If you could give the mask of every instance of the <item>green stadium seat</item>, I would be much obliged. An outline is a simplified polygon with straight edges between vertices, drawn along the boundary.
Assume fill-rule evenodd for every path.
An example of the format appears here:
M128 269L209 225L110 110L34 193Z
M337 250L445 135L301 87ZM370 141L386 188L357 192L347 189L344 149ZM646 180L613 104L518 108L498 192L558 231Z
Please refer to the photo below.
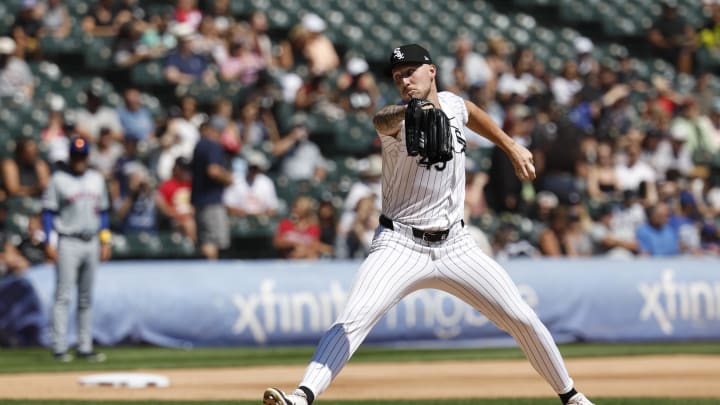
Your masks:
M100 38L95 38L89 41L86 41L84 48L84 57L85 65L88 69L101 72L108 72L114 68L112 45L112 39Z
M133 66L130 71L130 80L136 85L142 87L149 87L168 84L164 76L163 69L164 67L162 61L158 60L147 61L141 62Z

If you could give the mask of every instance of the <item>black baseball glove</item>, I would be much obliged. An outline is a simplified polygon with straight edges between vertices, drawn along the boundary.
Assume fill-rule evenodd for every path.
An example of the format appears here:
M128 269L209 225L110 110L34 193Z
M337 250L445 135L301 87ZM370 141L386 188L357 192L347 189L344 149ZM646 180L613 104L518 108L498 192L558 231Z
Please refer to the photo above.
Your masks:
M453 141L448 117L441 109L437 108L428 100L414 98L408 103L405 115L406 147L409 156L421 156L419 164L429 168L435 164L447 162L453 158Z

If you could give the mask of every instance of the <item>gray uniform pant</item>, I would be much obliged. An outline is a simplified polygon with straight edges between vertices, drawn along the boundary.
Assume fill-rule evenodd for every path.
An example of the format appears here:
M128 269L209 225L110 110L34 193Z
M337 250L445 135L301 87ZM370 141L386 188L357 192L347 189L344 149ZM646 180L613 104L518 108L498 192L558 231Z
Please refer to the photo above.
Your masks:
M68 320L73 291L76 285L78 290L77 309L77 325L78 345L77 350L81 352L92 352L92 316L91 312L92 290L95 272L100 261L99 252L99 242L97 238L87 241L76 238L60 236L58 243L58 255L56 267L56 287L52 319L53 351L59 353L67 351L67 336Z

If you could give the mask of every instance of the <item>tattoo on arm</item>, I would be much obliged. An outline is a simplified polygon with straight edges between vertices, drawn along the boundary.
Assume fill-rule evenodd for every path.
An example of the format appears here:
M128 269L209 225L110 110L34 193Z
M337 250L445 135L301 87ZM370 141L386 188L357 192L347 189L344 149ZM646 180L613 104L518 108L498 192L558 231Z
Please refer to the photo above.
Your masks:
M373 118L373 123L377 131L383 134L395 134L399 129L399 124L403 121L406 107L403 105L388 105L377 112Z

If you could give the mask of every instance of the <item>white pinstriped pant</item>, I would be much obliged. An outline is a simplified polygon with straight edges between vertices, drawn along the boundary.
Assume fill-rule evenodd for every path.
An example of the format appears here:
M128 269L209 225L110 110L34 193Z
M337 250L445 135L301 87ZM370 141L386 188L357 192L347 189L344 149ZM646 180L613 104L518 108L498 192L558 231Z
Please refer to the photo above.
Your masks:
M470 304L500 328L513 336L535 369L557 393L566 393L574 386L553 338L532 309L522 298L514 283L498 263L481 251L467 231L459 226L454 226L447 241L437 243L422 242L412 237L407 228L395 226L395 231L381 228L374 241L370 253L359 269L343 312L322 338L300 384L311 389L316 397L326 390L374 326L388 310L413 291L426 288L434 288L448 292Z

